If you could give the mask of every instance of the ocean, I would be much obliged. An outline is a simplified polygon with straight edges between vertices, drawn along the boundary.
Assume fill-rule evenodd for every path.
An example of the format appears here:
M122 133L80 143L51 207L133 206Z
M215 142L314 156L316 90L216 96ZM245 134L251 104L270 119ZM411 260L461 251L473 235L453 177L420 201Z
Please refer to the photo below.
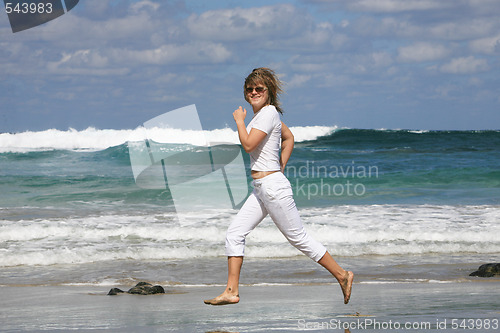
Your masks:
M296 139L295 149L285 172L292 185L298 207L307 230L326 247L344 267L355 271L359 284L404 282L435 283L467 280L470 270L483 263L499 260L500 244L500 131L435 131L346 129L326 126L291 127ZM49 131L0 134L0 282L1 286L86 285L101 286L130 285L143 280L159 283L165 286L192 286L225 285L224 234L238 207L216 208L194 203L191 211L183 213L190 223L180 221L169 185L142 187L136 183L130 157L129 143L141 138L139 130L102 130L90 128L85 130ZM242 283L249 285L326 283L332 278L288 243L267 217L248 237ZM189 131L164 133L164 143L176 147L195 144ZM227 128L205 132L215 141L238 144L237 132ZM247 172L244 188L251 189Z

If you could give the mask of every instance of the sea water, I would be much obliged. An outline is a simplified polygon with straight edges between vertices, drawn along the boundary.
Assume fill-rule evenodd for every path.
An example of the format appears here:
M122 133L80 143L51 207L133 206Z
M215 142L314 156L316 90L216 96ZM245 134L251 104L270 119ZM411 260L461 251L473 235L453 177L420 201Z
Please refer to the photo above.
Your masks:
M500 131L430 131L341 129L334 127L291 127L296 143L285 173L292 185L296 202L307 230L317 239L347 268L355 270L363 283L388 283L405 281L438 282L463 279L480 263L498 260L500 243ZM84 130L0 133L0 280L2 285L92 284L112 285L146 279L168 285L198 285L223 284L225 280L224 238L226 229L238 209L226 208L195 207L186 217L190 223L180 223L169 187L155 189L141 188L135 183L129 155L128 142L140 139L139 130L101 130L91 128ZM319 283L331 280L320 268L287 243L270 219L266 218L248 237L243 282L256 285L270 283ZM159 134L167 145L196 145L190 132L164 130ZM205 132L214 141L238 143L237 132L227 128ZM247 176L250 191L251 178Z

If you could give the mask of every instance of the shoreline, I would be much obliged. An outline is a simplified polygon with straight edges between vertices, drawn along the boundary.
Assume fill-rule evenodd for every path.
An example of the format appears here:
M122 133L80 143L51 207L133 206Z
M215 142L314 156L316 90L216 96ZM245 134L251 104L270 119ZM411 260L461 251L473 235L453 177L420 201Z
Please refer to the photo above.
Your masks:
M0 287L2 295L0 321L3 332L37 332L78 330L120 332L212 332L216 331L235 332L273 331L278 332L301 331L329 332L334 331L344 332L345 327L337 325L349 325L350 332L366 330L377 331L376 322L382 325L410 323L432 323L431 329L436 329L438 324L447 323L439 331L456 332L452 325L452 320L474 319L477 325L500 318L500 280L477 280L466 283L384 283L378 284L354 283L352 298L348 305L343 304L340 288L334 284L310 285L270 285L248 286L243 284L240 288L241 300L238 305L210 306L203 304L203 300L217 295L221 290L221 286L180 286L166 287L166 294L145 296L124 294L115 296L107 296L109 288L104 286L66 286ZM390 326L384 326L380 331L391 330ZM365 326L372 320L371 325Z
M19 286L94 286L115 287L119 285L133 286L141 280L166 287L174 286L207 286L222 285L226 282L227 262L226 256L207 258L175 259L169 260L115 260L90 263L61 264L41 266L33 266L23 265L2 267L0 274L0 287ZM437 255L417 255L379 256L373 255L350 257L335 256L336 261L343 267L356 273L356 283L429 282L458 282L475 281L478 277L470 277L469 274L477 270L480 265L498 260L494 255L474 254L465 254L461 256L436 254ZM257 258L249 256L245 258L240 284L245 285L274 284L278 285L327 284L334 282L330 274L321 267L303 255L294 257L278 258Z

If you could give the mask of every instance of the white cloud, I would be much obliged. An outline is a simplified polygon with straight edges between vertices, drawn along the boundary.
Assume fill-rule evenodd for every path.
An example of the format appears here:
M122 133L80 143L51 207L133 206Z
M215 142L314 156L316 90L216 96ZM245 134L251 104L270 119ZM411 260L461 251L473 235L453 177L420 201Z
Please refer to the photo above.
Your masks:
M445 98L446 99L451 97L452 93L456 91L457 90L457 86L448 84L446 85L437 86L434 90L437 96L441 98Z
M398 38L416 38L421 37L424 33L423 28L409 21L405 18L397 17L384 17L380 19L372 16L362 16L353 21L350 27L352 27L351 36L353 32L359 36L376 38L381 37L386 37L391 39Z
M136 3L133 3L130 7L130 9L131 13L136 14L142 11L151 11L149 10L156 11L160 7L160 3L155 3L151 1L147 0L143 0Z
M316 73L320 73L328 70L327 64L323 61L311 61L316 59L314 56L312 60L309 56L306 60L299 56L295 56L290 59L290 65L293 70L299 72Z
M375 68L388 67L392 65L393 61L393 60L390 54L384 51L380 51L382 52L376 52L371 54L371 60L372 64Z
M423 10L429 10L441 8L446 5L444 1L428 0L355 0L351 0L349 6L353 9L362 11L377 12L383 12L390 13L406 11Z
M427 31L427 33L436 38L447 40L467 40L472 38L476 38L490 34L494 32L498 31L499 26L497 18L492 19L484 17L480 18L465 17L465 18L458 20L438 23L428 27L424 27Z
M268 6L253 8L240 8L216 10L212 10L202 13L201 15L193 14L187 19L187 26L192 35L200 38L221 41L253 41L255 45L259 45L266 40L273 39L273 36L292 36L301 32L308 23L303 13L299 12L294 6L287 4L281 4L274 6Z
M168 44L157 48L141 50L130 49L112 48L101 51L89 49L79 50L72 52L63 52L59 60L48 62L47 68L51 73L62 74L103 75L121 75L126 73L132 68L136 68L146 64L147 65L186 64L207 64L220 63L226 61L231 57L231 53L223 45L209 42L196 42L187 44Z
M295 44L295 48L298 45L304 45L308 47L316 45L318 46L322 46L330 44L339 46L342 45L344 36L344 34L334 33L332 24L325 22L314 25L310 25L308 26L298 34L291 37L289 41Z
M470 14L474 15L476 14L497 16L500 12L500 8L498 0L461 0L461 4L468 7L470 10Z
M477 39L471 42L470 43L470 47L473 51L481 53L488 54L500 53L500 34L495 36L482 38Z
M106 56L102 56L98 51L87 49L85 50L78 50L71 53L63 52L59 61L49 61L46 66L49 73L69 75L96 75L100 76L107 75L124 75L129 71L124 68L113 68L109 66L109 60Z
M433 61L441 59L449 55L450 51L449 49L442 45L438 44L423 42L419 42L408 46L398 48L398 61L405 63L417 63L422 62Z
M489 67L486 59L478 59L473 56L468 56L470 57L466 57L454 58L448 63L440 67L440 71L444 73L459 74L471 74L486 71Z
M451 5L450 1L442 0L351 0L347 1L343 0L313 0L310 2L329 3L335 3L348 8L349 10L366 12L385 13L394 13L408 11L412 11L433 10L450 6Z
M241 8L210 10L201 14L191 14L184 23L192 38L226 43L240 50L250 50L246 53L261 50L286 50L294 53L311 52L320 51L324 52L325 48L338 50L344 46L348 39L345 34L335 29L335 25L331 22L315 20L310 14L290 4L278 4L278 5L248 8Z
M312 79L312 75L296 74L295 74L290 80L286 82L286 87L289 88L295 88L303 86L305 84Z
M169 44L153 49L140 50L118 49L111 50L112 57L119 62L129 63L137 65L142 64L162 65L169 64L196 64L219 63L229 60L231 56L231 52L226 49L222 44L207 42L196 42L187 44Z
M472 0L352 0L348 1L334 0L303 0L308 2L330 4L322 8L335 12L342 8L348 12L363 12L349 19L349 24L342 31L352 37L354 33L360 36L396 38L410 38L423 41L443 40L450 41L467 41L497 34L500 29L500 22L496 14L500 13L500 7L497 0L495 4L487 0L476 1Z

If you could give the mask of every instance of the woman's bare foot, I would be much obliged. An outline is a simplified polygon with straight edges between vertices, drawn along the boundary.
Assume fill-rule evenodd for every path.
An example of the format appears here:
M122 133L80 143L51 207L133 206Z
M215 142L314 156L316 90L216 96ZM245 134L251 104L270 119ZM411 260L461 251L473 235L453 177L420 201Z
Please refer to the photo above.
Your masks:
M204 303L210 305L221 305L234 304L238 303L240 299L238 295L233 295L225 293L223 293L217 297L209 300L204 300Z
M344 280L340 283L344 297L344 304L348 304L351 295L352 287L354 276L353 272L349 271L347 271L344 277Z

